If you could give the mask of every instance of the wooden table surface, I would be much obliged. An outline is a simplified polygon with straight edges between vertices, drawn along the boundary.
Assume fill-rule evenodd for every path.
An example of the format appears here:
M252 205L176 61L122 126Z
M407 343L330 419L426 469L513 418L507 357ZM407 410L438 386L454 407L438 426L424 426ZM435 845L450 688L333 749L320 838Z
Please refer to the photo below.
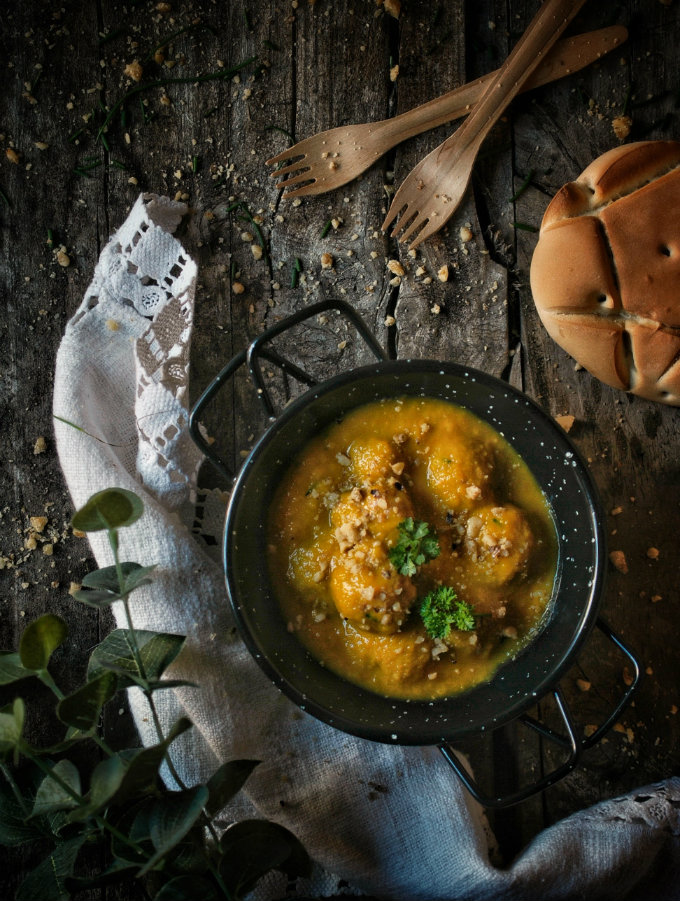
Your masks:
M3 11L0 44L0 228L3 313L0 319L0 646L13 649L26 622L50 609L66 619L74 634L68 651L54 660L64 681L75 681L89 649L112 626L108 617L74 603L68 589L91 565L87 544L67 527L72 512L52 439L51 396L55 356L64 327L80 303L101 250L142 190L184 199L191 209L179 236L200 270L192 361L192 394L195 399L226 359L270 324L320 298L341 296L354 305L394 356L448 359L479 368L522 388L552 416L573 415L570 436L588 462L604 504L610 548L625 553L627 574L610 565L603 612L610 624L635 650L647 675L633 705L599 746L587 752L576 770L544 794L491 817L506 861L547 825L594 802L674 774L680 759L678 655L679 411L610 389L582 370L550 339L538 320L529 288L529 267L541 218L550 197L601 153L620 144L611 122L625 111L633 120L628 140L678 137L680 2L652 0L586 4L568 34L617 23L629 27L629 41L589 68L517 99L486 141L466 198L446 229L420 247L415 260L379 229L395 185L452 130L448 125L404 143L370 168L361 179L327 194L295 202L281 198L263 162L292 142L336 125L387 118L489 71L501 62L538 7L537 0L402 1L399 19L373 0L248 0L244 3L63 0L58 4L28 0ZM490 785L502 786L544 771L560 758L551 745L519 724L469 744L476 771ZM624 660L595 634L562 684L580 728L587 729L625 686ZM246 389L235 391L217 414L229 427L235 459L253 437ZM0 881L13 890L32 857L22 850L6 855ZM357 342L323 357L324 372L361 362ZM251 215L261 231L266 251L258 261L241 233L252 230ZM48 524L35 549L26 546L31 516L47 515ZM138 87L114 113L104 143L95 137L106 111ZM38 712L29 724L35 735L55 729ZM300 341L300 356L318 355L317 337ZM386 263L400 259L406 272L398 285ZM236 77L203 79L251 60ZM322 253L332 254L333 268L322 269ZM443 264L450 268L448 282L436 277ZM141 81L126 67L141 62ZM130 728L116 713L115 728ZM550 718L549 700L540 712Z

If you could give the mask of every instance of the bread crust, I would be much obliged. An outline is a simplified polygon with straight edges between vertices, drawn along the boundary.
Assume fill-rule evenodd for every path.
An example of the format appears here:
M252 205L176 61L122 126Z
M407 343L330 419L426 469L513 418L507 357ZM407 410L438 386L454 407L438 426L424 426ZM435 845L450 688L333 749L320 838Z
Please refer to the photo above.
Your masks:
M531 289L539 315L552 338L596 377L610 386L668 404L680 405L680 141L638 142L616 148L595 159L574 182L566 184L554 197L545 212L531 266Z

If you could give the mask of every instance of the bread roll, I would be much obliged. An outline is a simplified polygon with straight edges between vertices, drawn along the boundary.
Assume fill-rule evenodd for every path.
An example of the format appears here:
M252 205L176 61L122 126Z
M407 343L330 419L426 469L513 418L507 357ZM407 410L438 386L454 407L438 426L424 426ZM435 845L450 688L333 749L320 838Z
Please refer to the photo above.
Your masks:
M545 212L531 266L531 288L539 315L550 336L595 377L614 387L666 404L680 405L680 141L637 142L617 147L594 160L575 181L567 184L556 194Z

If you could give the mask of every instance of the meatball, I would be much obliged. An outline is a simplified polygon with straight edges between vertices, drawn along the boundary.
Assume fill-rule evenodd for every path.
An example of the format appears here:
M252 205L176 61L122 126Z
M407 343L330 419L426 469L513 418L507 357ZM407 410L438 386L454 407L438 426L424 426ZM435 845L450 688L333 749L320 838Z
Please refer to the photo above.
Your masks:
M440 507L448 512L457 513L474 509L492 499L491 479L494 466L493 451L480 441L458 434L444 434L431 438L427 471L427 487Z
M363 538L345 551L335 555L332 561L329 586L331 598L340 615L357 626L372 632L395 633L404 622L416 597L416 589L410 579L399 574L389 560L387 552L382 542L371 538Z
M486 506L478 509L468 518L464 546L469 560L474 564L477 574L487 583L502 586L525 571L534 542L533 534L524 513L512 504L501 506Z

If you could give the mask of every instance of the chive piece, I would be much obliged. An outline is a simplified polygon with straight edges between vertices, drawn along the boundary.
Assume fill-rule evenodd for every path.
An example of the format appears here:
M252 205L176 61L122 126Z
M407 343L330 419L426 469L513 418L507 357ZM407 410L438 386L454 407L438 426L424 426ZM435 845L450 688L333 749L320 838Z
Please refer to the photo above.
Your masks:
M138 85L130 90L119 99L112 107L97 133L98 140L115 114L131 97L143 92L159 87L164 87L171 84L193 84L216 80L227 80L255 61L255 57L250 57L243 62L229 69L223 69L197 76L159 79L145 84Z
M193 29L208 27L201 22L196 22L180 28L166 36L162 42L152 49L145 59L147 61L153 58L157 52L166 47L172 42L172 40L184 33ZM210 30L214 33L213 29Z
M291 288L296 288L298 284L299 276L303 269L301 261L299 257L296 256L291 275Z
M198 156L194 155L192 159L192 170L193 174L196 174L198 170L198 166L199 164L198 160Z
M0 200L7 208L11 208L11 204L7 196L1 188L0 189Z
M216 107L213 107L208 111L204 114L204 118L206 119L212 116L218 111L219 107L215 106Z
M152 119L152 115L148 113L144 104L143 100L139 97L139 103L142 114L143 124L147 124Z
M51 249L53 248L54 244L53 232L52 229L48 228L47 231L47 237L46 242L47 246Z
M110 152L110 148L106 137L103 131L99 131L97 137L101 142L104 148L108 152Z
M325 238L329 232L332 226L332 222L330 219L325 225L321 233L321 239Z
M237 269L235 260L231 259L230 270L230 281L233 281L232 282L236 279L236 275Z
M98 42L100 47L103 46L118 37L126 33L126 28L119 28L102 35L101 34Z
M520 230L531 232L537 232L540 230L536 226L523 222L515 221L513 224L514 228Z
M628 115L629 110L631 101L632 93L632 86L629 86L625 97L621 115L624 116Z
M245 201L236 201L226 208L226 212L230 213L240 209L245 214L239 217L241 219L248 222L256 233L259 244L263 250L265 258L268 256L265 245L264 237L258 224L254 219Z
M251 225L257 236L258 242L262 248L266 253L263 235L259 227L258 222L257 224L249 211L245 208L247 215L239 218L247 222Z
M275 125L268 125L265 130L270 131L276 131L280 132L289 138L291 144L295 144L295 138L290 132L285 129Z
M128 166L122 162L118 160L114 159L110 159L109 165L124 171L130 171Z
M101 160L96 158L90 157L85 157L83 164L77 167L80 172L86 172L99 167L101 164Z
M521 185L517 191L509 200L509 202L513 203L517 201L526 190L535 174L535 169L532 168L527 175L523 181Z
M264 46L274 51L279 51L282 49L277 44L267 39L266 38L263 42Z
M83 126L67 138L70 143L74 141L86 130L86 126Z

